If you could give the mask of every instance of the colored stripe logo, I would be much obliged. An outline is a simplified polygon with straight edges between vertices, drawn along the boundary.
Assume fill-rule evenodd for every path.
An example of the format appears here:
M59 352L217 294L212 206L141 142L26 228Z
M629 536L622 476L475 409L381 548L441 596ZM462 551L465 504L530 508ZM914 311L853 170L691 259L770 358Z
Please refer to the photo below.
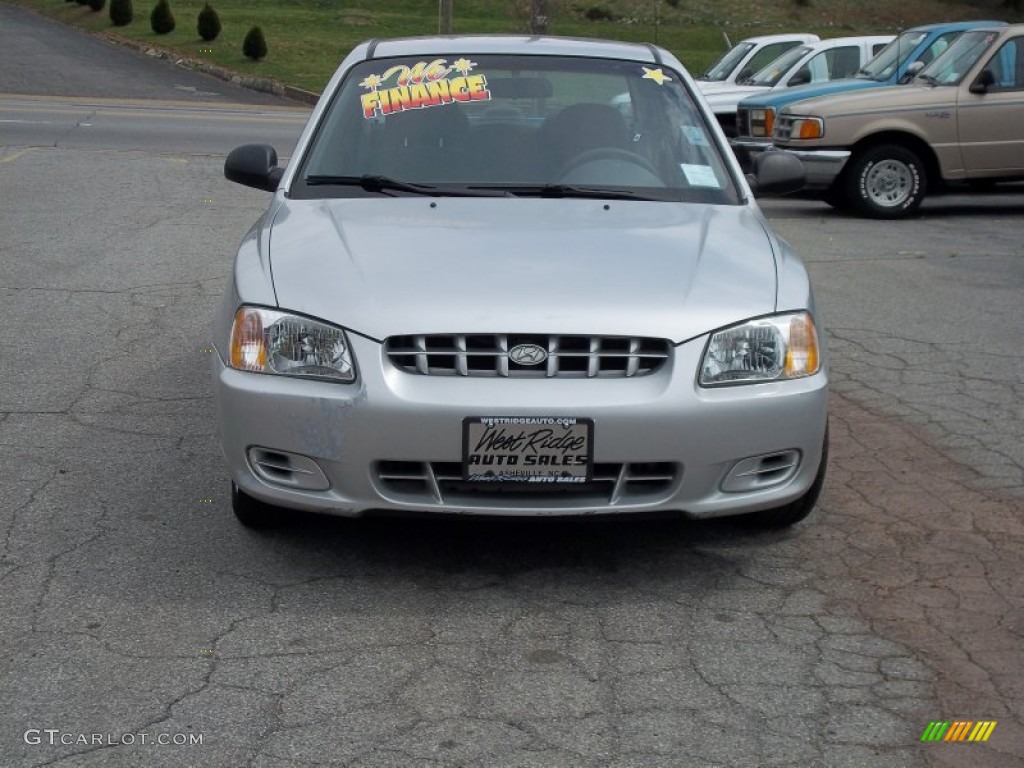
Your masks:
M919 740L923 742L937 742L941 741L950 742L984 742L988 740L997 724L997 721L931 721Z

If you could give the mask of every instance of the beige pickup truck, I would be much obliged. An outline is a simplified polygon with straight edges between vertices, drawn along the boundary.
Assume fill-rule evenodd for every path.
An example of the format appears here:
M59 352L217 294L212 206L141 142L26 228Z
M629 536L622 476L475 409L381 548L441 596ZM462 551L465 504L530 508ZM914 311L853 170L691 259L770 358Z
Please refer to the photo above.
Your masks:
M965 32L940 56L923 69L911 84L829 96L797 102L781 110L772 140L775 146L798 156L806 167L808 185L824 189L824 199L837 208L848 208L868 217L891 219L906 217L915 212L925 195L960 185L965 190L990 188L995 182L1024 180L1024 24Z

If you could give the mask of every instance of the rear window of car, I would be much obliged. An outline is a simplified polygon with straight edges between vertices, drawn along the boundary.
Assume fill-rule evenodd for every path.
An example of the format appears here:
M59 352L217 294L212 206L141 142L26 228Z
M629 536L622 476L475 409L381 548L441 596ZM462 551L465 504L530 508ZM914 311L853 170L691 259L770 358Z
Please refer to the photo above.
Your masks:
M575 185L628 192L647 199L737 204L739 197L722 150L680 75L668 67L631 61L547 56L507 56L456 54L445 57L378 59L362 62L348 72L318 126L290 192L296 197L330 197L365 194L351 184L332 185L329 180L372 176L447 189L500 190L528 196L549 185Z

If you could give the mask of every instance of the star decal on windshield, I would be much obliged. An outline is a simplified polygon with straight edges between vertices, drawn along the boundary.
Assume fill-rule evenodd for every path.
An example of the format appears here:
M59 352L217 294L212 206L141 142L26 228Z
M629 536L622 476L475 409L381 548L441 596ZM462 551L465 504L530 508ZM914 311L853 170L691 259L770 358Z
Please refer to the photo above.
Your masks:
M644 73L642 77L644 79L649 79L655 82L659 85L663 85L667 81L672 81L672 78L669 77L663 72L661 68L654 69L650 69L646 67L642 67Z

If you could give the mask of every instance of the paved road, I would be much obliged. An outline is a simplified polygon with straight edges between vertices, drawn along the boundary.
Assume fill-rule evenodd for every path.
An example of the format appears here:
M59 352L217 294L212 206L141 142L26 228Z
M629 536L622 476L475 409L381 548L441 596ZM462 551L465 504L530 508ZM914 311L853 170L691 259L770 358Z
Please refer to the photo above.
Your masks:
M287 105L292 103L272 95L244 89L208 75L177 67L139 52L81 33L73 28L54 23L28 10L0 3L0 36L5 44L0 48L0 94L45 94L53 96L178 100L204 104L228 102L257 105ZM137 6L136 14L149 13Z
M101 132L78 126L78 107L29 82L46 103L9 97L0 102L0 118L48 108L75 131L33 142L0 122L0 603L0 765L6 766L443 766L763 766L1000 768L1024 764L1024 514L1015 446L1022 442L1019 310L1024 196L929 202L922 219L888 226L859 222L807 201L771 201L765 210L810 261L826 321L833 330L833 462L820 509L807 523L786 534L753 535L728 522L701 525L663 521L303 521L268 536L244 531L231 519L225 474L213 434L208 328L237 242L267 198L222 180L222 136L195 128L206 119L214 126L235 107L200 114L164 104L98 104ZM930 719L998 720L987 745L919 743ZM287 129L261 106L251 113L252 132ZM139 109L172 110L156 135ZM153 745L161 736L203 744ZM251 122L238 121L242 141Z
M269 143L277 149L281 157L289 156L310 112L308 108L295 106L279 107L223 103L195 106L186 102L157 100L125 100L65 97L35 97L0 94L0 138L9 149L43 148L152 152L166 154L187 154L224 155L240 144L250 142Z

